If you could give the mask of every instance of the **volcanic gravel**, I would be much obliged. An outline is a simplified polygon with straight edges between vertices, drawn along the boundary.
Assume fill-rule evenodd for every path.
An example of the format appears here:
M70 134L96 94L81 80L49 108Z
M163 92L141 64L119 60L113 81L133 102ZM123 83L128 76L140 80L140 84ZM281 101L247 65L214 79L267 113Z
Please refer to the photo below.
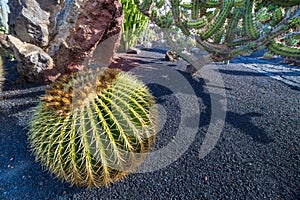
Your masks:
M186 109L181 104L189 105L199 113L199 120L196 134L185 152L175 151L173 153L182 153L179 158L170 164L159 169L143 173L133 173L123 180L113 184L109 188L104 187L89 189L75 187L59 180L43 169L41 165L35 161L28 147L27 133L28 129L28 122L32 114L33 108L37 105L39 96L43 94L45 86L21 83L16 73L16 64L12 62L6 66L7 75L0 104L0 199L34 200L39 199L171 199L249 199L295 200L300 198L300 88L292 87L246 67L237 62L226 65L216 63L217 71L223 78L225 91L227 103L223 109L226 113L224 126L215 146L204 158L199 158L199 151L204 140L211 133L207 133L212 113L212 97L207 89L214 86L212 82L203 78L193 77L179 70L186 66L185 61L168 62L164 60L165 49L152 49L137 55L130 55L126 59L131 59L140 64L136 69L140 72L139 76L143 80L148 78L147 73L151 71L162 70L152 82L147 82L160 107L160 115L163 120L153 151L161 149L174 141L183 121L186 128L186 141L191 135L189 124L198 117L184 119L180 118ZM168 81L174 77L165 73L169 70L183 78L178 84L179 93L184 93L183 98L179 99L172 88L158 83L160 79ZM193 105L192 96L185 87L193 89L198 105ZM181 90L181 81L185 80Z

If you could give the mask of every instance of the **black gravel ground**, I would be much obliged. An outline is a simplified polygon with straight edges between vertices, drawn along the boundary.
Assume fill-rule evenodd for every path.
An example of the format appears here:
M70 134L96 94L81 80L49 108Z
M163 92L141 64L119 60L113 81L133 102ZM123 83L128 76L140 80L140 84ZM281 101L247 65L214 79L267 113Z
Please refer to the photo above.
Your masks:
M292 87L263 75L248 68L244 68L238 63L226 65L217 64L219 71L223 78L227 102L225 124L218 142L212 151L204 159L199 159L199 150L206 135L211 115L211 100L207 88L207 82L202 79L197 81L187 74L178 72L189 84L194 90L198 100L201 115L197 134L186 152L178 160L163 168L152 172L131 174L126 179L116 183L107 188L103 187L88 190L84 188L70 187L68 183L62 182L54 177L42 168L40 164L35 162L28 148L27 133L27 124L32 112L32 108L37 104L38 97L43 94L44 86L17 83L18 78L15 73L15 66L12 62L7 69L8 72L3 90L3 98L0 102L0 199L20 199L24 200L45 199L186 199L250 199L295 200L300 198L300 88ZM178 131L182 109L176 96L167 87L156 84L148 84L159 104L164 108L166 119L163 127L159 133L154 149L160 149L172 141ZM146 70L176 68L187 64L181 61L173 63L164 61L163 51L156 49L150 51L144 51L136 58Z

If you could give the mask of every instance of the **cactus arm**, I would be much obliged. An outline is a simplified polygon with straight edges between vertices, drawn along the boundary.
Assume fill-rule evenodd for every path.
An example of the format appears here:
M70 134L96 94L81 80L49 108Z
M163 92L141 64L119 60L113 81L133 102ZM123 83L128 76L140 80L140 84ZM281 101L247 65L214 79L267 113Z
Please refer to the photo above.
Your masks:
M216 18L219 12L220 12L220 8L216 8L213 12L208 12L206 13L207 21L210 22L215 18Z
M273 40L281 35L284 35L289 29L293 28L297 28L300 24L300 8L299 8L295 10L294 9L290 10L287 11L284 19L283 19L274 27L272 29L270 33L266 34L258 40L258 45L268 46Z
M236 7L240 7L244 5L244 0L235 0L234 5Z
M226 35L225 37L225 41L228 43L229 43L233 40L236 30L236 28L240 19L242 18L242 15L243 13L241 9L235 9L233 12L233 14L229 22Z
M202 40L205 40L209 38L219 30L224 23L226 19L226 18L230 11L233 6L234 0L225 0L223 4L225 6L223 6L219 15L217 19L214 24L213 24L211 28L207 28L209 29L203 33L201 37Z
M285 43L290 46L294 46L298 44L300 41L300 31L292 33L286 35L284 39Z
M165 0L156 0L155 4L157 8L157 9L161 9L163 6L165 2Z
M191 16L192 20L194 20L198 19L199 15L200 7L200 1L198 0L192 0Z
M189 28L193 28L198 29L203 27L207 24L207 20L203 19L198 19L200 20L194 20L187 22L187 27Z
M190 3L182 3L181 6L184 10L185 9L191 10L192 8L192 4Z
M255 22L254 17L254 7L255 1L253 0L245 0L245 11L244 24L244 28L247 36L253 39L257 39L259 35L258 32Z
M273 26L274 26L282 20L284 16L282 8L277 8L273 11L271 20L270 25Z
M273 5L277 5L287 7L291 6L300 5L300 1L298 0L266 0L269 2L275 4Z
M300 49L295 47L289 47L281 43L279 43L275 41L272 41L267 47L270 51L278 55L283 55L281 56L287 57L300 58Z
M186 22L179 22L175 23L178 28L180 28L180 29L184 35L185 34L187 36L189 36L191 34L189 28L188 30L188 26Z
M209 1L205 1L204 6L206 8L213 8L220 7L221 6L221 2L220 1L212 0L207 0Z
M215 33L213 40L214 38L214 43L218 44L222 42L221 41L223 38L223 36L225 32L225 26L224 24L216 34Z
M150 8L152 3L153 3L152 0L143 0L143 3L139 5L139 8L142 13L144 13L148 12Z
M268 13L268 9L265 7L264 7L260 9L259 10L256 15L256 21L263 23L267 22L268 21L271 19L271 15L272 14Z
M247 37L243 37L239 38L233 40L229 43L228 44L229 47L240 46L245 44L251 41L251 40L250 38L246 36Z
M171 5L172 13L175 23L181 24L179 23L177 22L180 22L180 11L179 7L180 3L180 0L171 0Z
M222 54L222 55L229 54L227 53L231 50L224 45L220 44L212 44L206 41L201 39L200 37L196 37L196 39L197 43L201 46L206 50L211 53Z

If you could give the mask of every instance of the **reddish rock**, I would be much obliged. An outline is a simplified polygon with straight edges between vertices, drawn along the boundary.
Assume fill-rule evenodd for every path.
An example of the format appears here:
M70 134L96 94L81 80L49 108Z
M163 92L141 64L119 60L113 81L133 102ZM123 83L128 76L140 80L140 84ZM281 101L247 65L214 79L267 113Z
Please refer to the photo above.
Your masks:
M111 60L118 46L123 21L122 6L118 0L101 0L97 1L91 0L87 0L80 6L78 18L75 25L70 34L60 46L53 58L55 65L56 66L52 69L44 71L44 76L46 80L54 80L58 74L62 74L69 73L73 71L81 70L89 64L93 62L93 56L98 58L94 59L97 67L97 60L102 61L102 65L111 63ZM108 42L102 48L101 44L108 40ZM97 55L93 55L95 51Z

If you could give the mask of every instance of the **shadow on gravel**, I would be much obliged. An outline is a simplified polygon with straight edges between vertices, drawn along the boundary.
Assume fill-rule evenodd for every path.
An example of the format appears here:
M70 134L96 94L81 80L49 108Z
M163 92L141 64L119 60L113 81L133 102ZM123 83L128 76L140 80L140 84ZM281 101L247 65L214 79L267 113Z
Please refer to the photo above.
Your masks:
M149 52L153 52L157 53L164 54L169 50L167 49L156 48L153 48L149 49L142 49L145 51Z
M226 120L226 121L234 127L238 129L245 134L250 136L254 141L259 143L266 144L273 142L275 141L269 137L265 131L252 123L252 118L257 117L262 117L263 115L259 113L252 112L252 113L241 114L228 111L227 113Z

